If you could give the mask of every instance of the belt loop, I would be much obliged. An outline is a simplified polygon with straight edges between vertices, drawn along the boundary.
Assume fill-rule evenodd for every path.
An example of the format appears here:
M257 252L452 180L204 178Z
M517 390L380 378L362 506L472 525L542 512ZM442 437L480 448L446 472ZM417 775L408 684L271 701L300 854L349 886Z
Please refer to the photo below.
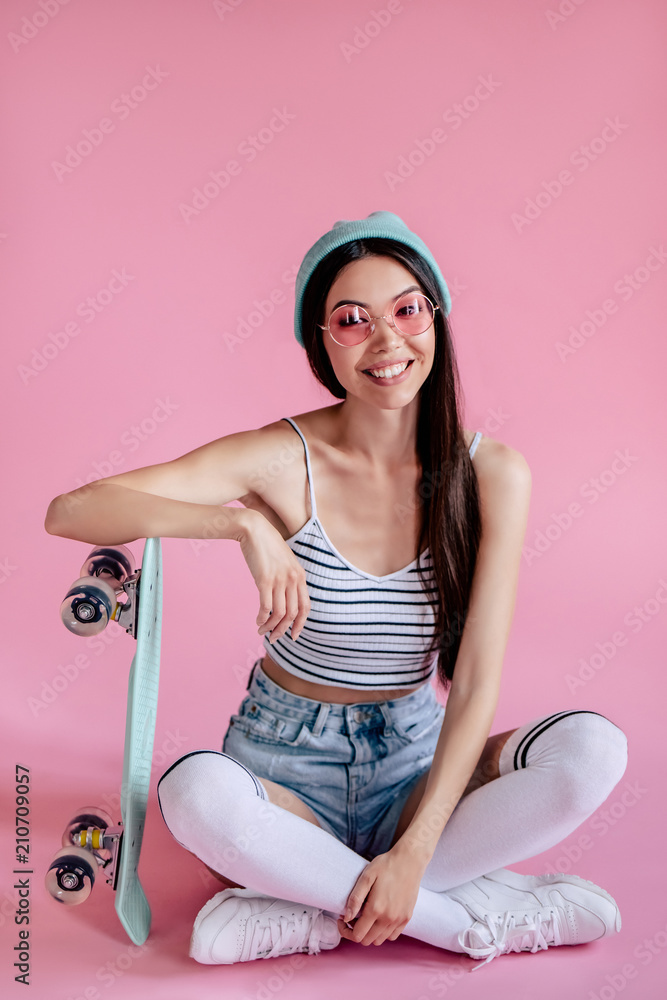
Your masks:
M317 717L311 731L313 735L320 736L324 727L327 718L330 710L330 703L321 703L320 706Z
M248 680L246 690L249 690L257 665L261 662L262 656L256 660L251 669Z
M393 730L394 726L391 714L386 701L377 702L382 714L385 721L385 729Z

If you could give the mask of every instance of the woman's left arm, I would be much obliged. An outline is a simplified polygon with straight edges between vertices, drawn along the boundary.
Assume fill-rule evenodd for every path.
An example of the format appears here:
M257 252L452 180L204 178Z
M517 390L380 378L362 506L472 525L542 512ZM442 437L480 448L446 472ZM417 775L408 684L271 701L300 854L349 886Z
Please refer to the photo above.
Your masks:
M423 796L410 823L392 850L410 857L426 868L448 819L466 788L488 738L498 701L502 668L515 606L522 547L527 525L532 481L529 465L520 453L499 442L487 441L490 446L476 468L480 497L482 532L468 609L450 690L447 699L443 723Z
M498 701L502 667L515 606L522 547L527 524L531 489L531 472L522 454L501 443L487 439L484 457L480 453L476 468L480 497L482 531L467 614L440 733L423 796L407 828L388 852L371 862L359 878L349 898L352 921L368 896L368 901L352 932L339 920L339 928L345 937L366 943L397 939L413 912L420 881L449 818L462 795L479 760L490 731ZM375 911L390 908L403 911L400 924L387 917L375 918ZM393 875L394 891L382 885L381 870L402 874L400 881ZM375 893L368 894L377 878ZM374 906L367 907L375 894ZM405 887L398 891L397 881Z

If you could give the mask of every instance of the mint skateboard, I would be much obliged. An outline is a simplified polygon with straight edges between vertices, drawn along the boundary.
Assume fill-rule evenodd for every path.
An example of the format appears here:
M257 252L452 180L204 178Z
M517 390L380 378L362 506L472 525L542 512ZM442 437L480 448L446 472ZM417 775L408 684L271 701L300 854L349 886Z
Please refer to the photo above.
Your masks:
M46 875L46 886L52 896L65 905L76 905L85 901L92 890L98 870L104 871L107 883L116 891L115 907L120 920L131 940L139 946L148 938L151 919L150 908L137 874L149 791L157 706L160 657L162 596L161 544L159 538L148 538L145 543L142 566L135 570L133 555L124 545L95 547L81 569L81 577L72 585L61 606L61 618L70 631L85 636L101 632L111 620L118 621L137 642L129 677L122 784L120 804L121 820L116 826L105 811L97 807L82 808L69 822L62 838L63 847L55 856Z

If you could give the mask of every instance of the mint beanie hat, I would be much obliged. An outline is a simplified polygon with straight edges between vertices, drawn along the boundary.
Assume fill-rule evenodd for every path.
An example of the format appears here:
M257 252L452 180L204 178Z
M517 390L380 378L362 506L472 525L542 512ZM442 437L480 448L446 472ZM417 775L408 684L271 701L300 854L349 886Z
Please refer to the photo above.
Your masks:
M392 212L384 211L371 212L367 218L359 220L338 220L331 230L320 238L305 255L298 272L295 285L295 335L299 344L304 347L302 332L302 317L303 297L306 286L316 267L330 252L347 243L355 240L374 237L391 238L406 245L418 253L426 261L433 273L443 299L445 317L451 310L451 297L446 283L434 258L424 243L415 233L411 232L401 218Z

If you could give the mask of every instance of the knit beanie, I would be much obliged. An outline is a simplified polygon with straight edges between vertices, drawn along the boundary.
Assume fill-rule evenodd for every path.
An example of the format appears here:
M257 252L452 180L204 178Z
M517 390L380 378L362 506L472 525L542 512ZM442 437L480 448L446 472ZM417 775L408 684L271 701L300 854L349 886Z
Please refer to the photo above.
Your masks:
M433 272L443 299L445 317L451 310L451 297L446 283L434 258L424 243L415 233L411 232L401 218L392 212L384 211L371 212L367 218L359 220L340 220L335 223L332 229L321 237L305 255L298 272L295 285L295 335L299 344L304 347L302 332L302 317L303 297L306 286L317 265L332 251L349 242L360 239L375 237L391 238L406 245L421 255Z

